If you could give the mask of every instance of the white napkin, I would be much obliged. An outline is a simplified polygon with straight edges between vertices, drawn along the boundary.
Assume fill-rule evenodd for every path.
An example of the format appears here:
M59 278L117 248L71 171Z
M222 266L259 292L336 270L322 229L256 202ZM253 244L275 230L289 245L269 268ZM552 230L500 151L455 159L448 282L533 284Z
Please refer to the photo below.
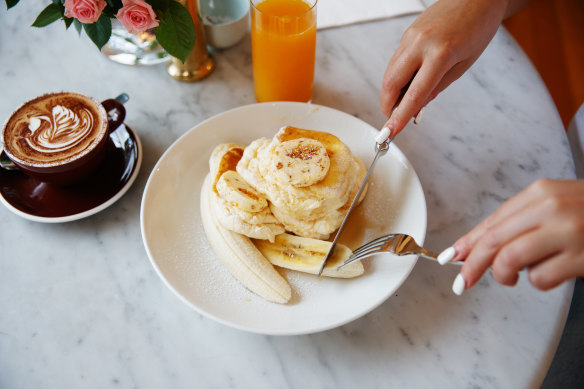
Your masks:
M322 29L363 22L383 19L413 13L422 12L425 8L420 0L318 0L317 7L317 28Z

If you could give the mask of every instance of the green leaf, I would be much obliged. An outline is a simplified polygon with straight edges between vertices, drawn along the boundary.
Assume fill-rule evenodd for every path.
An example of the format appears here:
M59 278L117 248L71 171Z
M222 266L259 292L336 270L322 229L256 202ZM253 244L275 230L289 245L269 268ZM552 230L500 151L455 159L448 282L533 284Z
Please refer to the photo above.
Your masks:
M74 20L73 18L64 18L64 20L66 28L67 30L70 27Z
M107 16L102 15L95 23L89 24L83 24L83 28L88 36L95 44L100 50L108 41L110 39L112 27L111 25L111 21Z
M123 4L122 4L121 0L106 0L107 6L103 9L102 14L107 16L110 18L114 18L115 16L122 7Z
M58 20L63 16L64 12L64 8L60 5L56 5L51 3L41 12L31 26L38 27L44 27Z
M6 0L7 9L9 9L13 7L18 4L19 0Z
M160 9L164 9L168 3L168 0L147 0L147 3L151 5L154 11L155 10ZM170 1L174 1L176 0L172 0Z
M82 23L77 20L78 19L73 19L73 22L74 26L78 33L80 35L82 31L83 27Z
M122 8L122 1L120 0L106 0L109 5L113 8L117 10L117 9Z
M195 28L190 13L181 5L177 2L171 1L166 4L164 11L164 18L161 18L159 25L155 30L156 37L161 46L171 55L179 59L184 62L192 50L195 42Z

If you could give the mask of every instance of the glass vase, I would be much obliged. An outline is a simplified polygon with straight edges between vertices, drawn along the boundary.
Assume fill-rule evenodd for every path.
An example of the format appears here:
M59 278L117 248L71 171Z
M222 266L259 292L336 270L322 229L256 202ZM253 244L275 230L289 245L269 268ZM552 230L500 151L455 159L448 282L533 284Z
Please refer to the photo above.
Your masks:
M112 34L110 39L102 49L102 53L109 59L115 62L127 65L156 65L167 61L170 57L166 51L160 46L153 31L149 30L138 34L129 33L125 28L118 20L114 19L112 22Z

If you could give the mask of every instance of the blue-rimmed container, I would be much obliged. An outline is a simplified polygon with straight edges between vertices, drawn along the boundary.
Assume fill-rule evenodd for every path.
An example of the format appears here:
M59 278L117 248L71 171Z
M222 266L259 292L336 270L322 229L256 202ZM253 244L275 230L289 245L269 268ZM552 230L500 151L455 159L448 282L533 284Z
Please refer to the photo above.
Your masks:
M205 35L208 44L213 47L221 49L232 46L239 42L247 33L249 22L249 0L199 0L199 10L204 27Z

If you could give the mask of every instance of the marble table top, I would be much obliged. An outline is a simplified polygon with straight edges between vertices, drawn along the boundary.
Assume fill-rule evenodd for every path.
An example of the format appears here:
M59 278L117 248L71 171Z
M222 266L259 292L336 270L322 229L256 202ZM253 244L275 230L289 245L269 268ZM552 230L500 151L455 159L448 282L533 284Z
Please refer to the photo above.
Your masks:
M44 2L35 0L0 13L0 117L6 118L22 101L51 90L73 90L103 99L125 92L130 95L126 122L138 132L144 146L144 161L137 181L121 200L104 211L83 220L55 225L27 221L0 206L0 388L130 388L243 387L247 388L368 387L426 388L431 387L523 388L539 387L554 354L570 304L571 282L545 293L535 290L523 276L515 288L502 287L487 276L459 298L449 289L458 269L419 260L406 282L380 307L361 318L336 329L304 336L263 336L232 329L198 314L174 296L157 275L145 252L140 233L140 202L147 178L159 157L178 137L203 120L234 107L254 103L249 36L232 49L214 52L216 71L201 83L181 83L167 76L165 66L131 67L116 64L103 57L88 39L58 23L42 29L29 28ZM395 141L416 169L425 192L428 209L427 247L438 252L497 208L505 200L539 177L572 178L574 169L562 123L549 94L535 69L508 33L501 28L477 64L429 105L421 125L410 125ZM402 34L415 17L410 16L319 31L314 102L345 111L378 128L385 122L378 105L383 71Z

